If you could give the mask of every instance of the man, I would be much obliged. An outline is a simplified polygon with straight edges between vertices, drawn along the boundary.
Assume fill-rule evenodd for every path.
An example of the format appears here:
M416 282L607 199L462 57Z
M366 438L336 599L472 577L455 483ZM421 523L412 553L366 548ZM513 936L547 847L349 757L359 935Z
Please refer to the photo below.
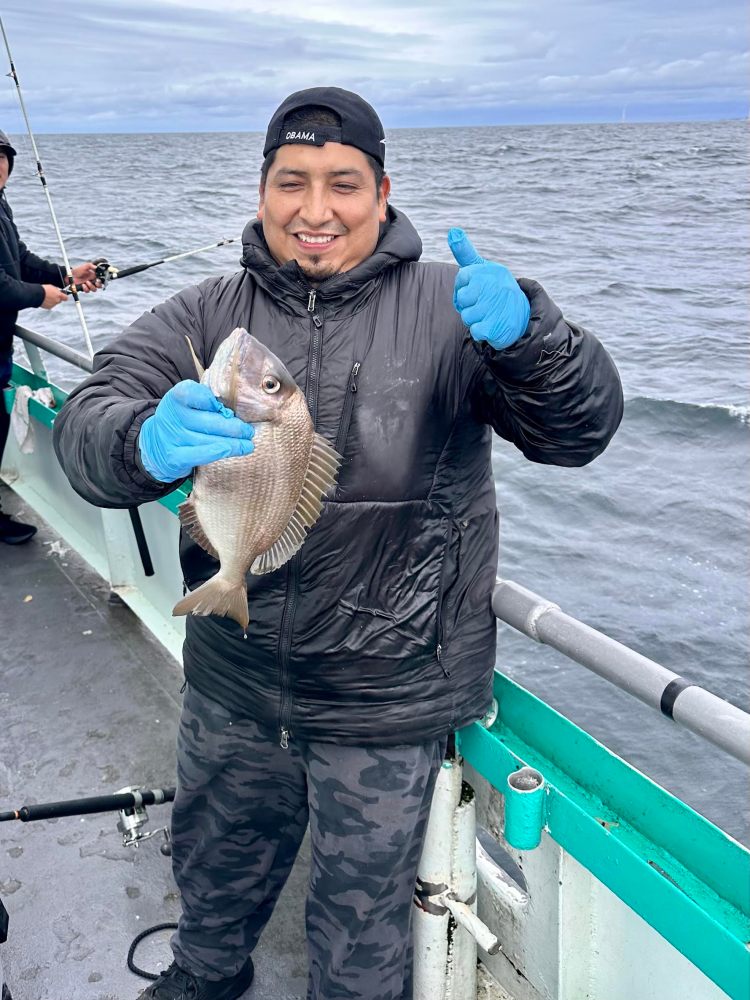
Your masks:
M235 326L245 326L282 360L305 392L316 429L344 456L338 486L298 555L276 572L247 580L251 622L246 632L227 617L189 617L183 657L187 686L178 744L178 789L173 812L173 863L184 910L172 944L176 961L142 996L161 1000L228 1000L242 995L252 977L251 953L291 868L309 819L313 865L306 912L311 1000L393 1000L411 995L409 933L414 882L432 791L450 732L484 714L491 701L496 632L490 601L496 572L497 515L491 465L491 426L533 461L581 466L603 451L622 417L622 395L616 369L596 338L567 322L537 283L515 280L506 268L479 258L462 232L451 230L450 242L460 265L418 262L422 243L406 217L389 205L383 128L374 110L357 95L335 88L314 88L287 97L271 120L266 138L257 219L244 230L243 272L190 287L142 317L96 358L96 372L72 393L54 426L57 454L75 490L96 505L124 508L166 495L198 465L253 451L253 428L227 413L207 387L196 383L186 336L206 366ZM180 548L186 587L193 589L216 572L216 561L183 534Z
M0 465L9 430L10 418L3 405L1 393L9 384L12 370L13 338L19 310L31 307L53 308L68 297L62 290L65 274L60 267L31 253L20 238L5 193L5 188L13 168L16 152L5 133L0 130ZM15 520L0 510L0 541L10 544L20 544L29 540L36 532L36 527ZM73 268L73 276L77 285L87 291L93 291L97 287L94 263L88 262Z

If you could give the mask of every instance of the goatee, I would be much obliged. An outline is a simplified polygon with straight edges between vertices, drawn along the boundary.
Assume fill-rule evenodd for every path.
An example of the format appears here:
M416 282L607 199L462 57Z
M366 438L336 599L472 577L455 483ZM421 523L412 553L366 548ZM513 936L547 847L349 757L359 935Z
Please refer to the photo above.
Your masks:
M321 267L321 256L312 256L307 258L304 262L298 262L300 269L304 275L312 281L319 283L337 273L335 267L324 264Z

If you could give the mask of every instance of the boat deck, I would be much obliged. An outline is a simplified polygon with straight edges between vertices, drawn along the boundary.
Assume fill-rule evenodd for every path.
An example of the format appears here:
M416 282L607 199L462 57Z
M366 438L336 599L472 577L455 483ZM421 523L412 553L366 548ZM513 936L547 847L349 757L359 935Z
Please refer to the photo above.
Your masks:
M125 605L110 602L107 584L5 486L0 484L2 508L40 526L35 539L23 546L0 545L0 707L0 812L34 803L114 793L124 786L166 787L175 784L175 742L180 703L181 668ZM0 960L14 1000L132 1000L147 983L129 971L125 959L134 936L154 924L177 920L179 902L169 860L160 853L161 835L136 848L122 846L116 812L27 823L7 822L0 825L0 895L10 915L8 942L0 946ZM255 955L256 979L245 995L250 1000L293 1000L306 994L306 969L303 910L306 887L307 856L305 846ZM156 972L170 963L169 931L160 931L140 944L134 958L139 967ZM171 806L149 807L148 831L167 825Z

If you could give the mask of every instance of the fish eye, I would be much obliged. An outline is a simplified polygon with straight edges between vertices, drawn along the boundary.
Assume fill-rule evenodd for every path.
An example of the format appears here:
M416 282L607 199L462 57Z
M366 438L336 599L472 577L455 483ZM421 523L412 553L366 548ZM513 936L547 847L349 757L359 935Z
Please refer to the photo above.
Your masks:
M274 375L265 375L262 381L262 387L265 392L269 394L274 394L279 391L281 384L279 380Z

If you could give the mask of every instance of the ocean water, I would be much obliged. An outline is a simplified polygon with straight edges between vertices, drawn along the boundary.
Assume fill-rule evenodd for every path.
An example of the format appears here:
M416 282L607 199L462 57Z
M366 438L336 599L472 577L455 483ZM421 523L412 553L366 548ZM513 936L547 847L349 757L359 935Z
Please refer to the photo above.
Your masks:
M585 469L560 469L530 464L511 446L499 440L493 453L503 537L498 572L560 604L563 609L724 698L748 709L748 487L750 479L750 367L748 356L748 125L738 122L713 123L593 125L395 130L388 133L388 166L393 182L392 202L410 216L423 237L425 258L448 260L446 233L450 225L464 226L481 253L541 282L569 318L594 330L618 363L627 399L624 422L606 453ZM257 134L37 136L59 221L73 262L103 254L121 268L238 235L256 208L262 137ZM739 839L750 841L750 802L747 767L570 661L502 626L498 646L498 667ZM138 315L185 285L237 268L239 243L113 283L105 292L83 298L95 346L102 346ZM18 135L19 157L7 192L24 239L39 254L58 257L52 226L26 137ZM71 304L48 313L27 311L20 322L83 350L82 334ZM80 377L74 369L53 360L49 371L68 388Z

